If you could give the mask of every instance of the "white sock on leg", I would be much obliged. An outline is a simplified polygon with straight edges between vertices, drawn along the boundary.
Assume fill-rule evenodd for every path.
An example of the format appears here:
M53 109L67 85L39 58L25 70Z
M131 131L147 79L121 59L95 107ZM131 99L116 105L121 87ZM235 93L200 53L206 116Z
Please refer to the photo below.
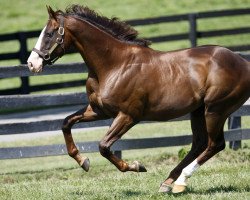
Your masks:
M198 169L200 165L198 163L196 158L195 160L183 169L181 174L175 182L176 185L182 185L186 186L187 185L186 180Z

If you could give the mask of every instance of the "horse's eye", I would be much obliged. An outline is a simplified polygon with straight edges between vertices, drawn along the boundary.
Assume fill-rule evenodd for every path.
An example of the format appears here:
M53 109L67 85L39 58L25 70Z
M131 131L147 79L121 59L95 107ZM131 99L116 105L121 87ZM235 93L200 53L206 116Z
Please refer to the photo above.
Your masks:
M51 38L53 36L53 32L49 33L48 31L46 34L46 37Z

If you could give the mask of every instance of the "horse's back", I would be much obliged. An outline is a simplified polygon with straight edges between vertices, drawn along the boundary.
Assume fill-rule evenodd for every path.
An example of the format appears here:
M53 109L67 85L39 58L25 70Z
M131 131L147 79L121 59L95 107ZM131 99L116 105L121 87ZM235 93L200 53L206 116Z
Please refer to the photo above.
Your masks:
M149 92L149 102L150 106L149 110L155 113L159 113L167 117L160 117L168 119L180 116L186 113L191 112L204 103L207 104L218 102L224 99L233 104L237 104L241 105L249 96L250 76L250 70L249 63L238 55L227 49L219 46L202 46L199 47L164 53L160 52L155 58L155 74L157 74L158 79L154 83L154 88L158 88Z

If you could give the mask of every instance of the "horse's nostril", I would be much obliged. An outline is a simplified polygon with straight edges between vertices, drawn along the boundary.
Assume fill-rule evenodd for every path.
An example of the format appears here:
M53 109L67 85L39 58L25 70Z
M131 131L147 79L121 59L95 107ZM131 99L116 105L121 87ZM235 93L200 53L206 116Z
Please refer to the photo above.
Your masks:
M28 62L28 66L31 70L33 68L33 64L30 62Z

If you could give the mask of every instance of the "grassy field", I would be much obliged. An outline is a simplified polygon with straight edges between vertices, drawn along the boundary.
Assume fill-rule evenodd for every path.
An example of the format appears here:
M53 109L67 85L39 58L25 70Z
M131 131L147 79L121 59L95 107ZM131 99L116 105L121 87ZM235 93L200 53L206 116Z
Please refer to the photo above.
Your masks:
M165 15L169 15L204 11L209 10L217 10L233 8L244 8L250 6L250 0L222 0L218 1L214 0L206 0L202 1L196 0L191 0L187 1L183 0L176 1L172 0L156 0L152 1L148 0L127 0L119 1L111 0L107 1L103 0L73 0L75 1L67 0L62 1L58 0L31 1L25 0L20 1L12 0L7 1L2 0L0 1L1 7L1 13L0 15L2 20L0 33L6 33L16 31L30 30L41 29L45 25L47 17L46 6L49 5L56 9L60 9L64 10L64 8L71 4L77 4L86 5L104 15L109 17L114 16L118 16L119 18L126 19L142 18Z
M0 182L0 199L12 200L21 199L29 200L60 199L86 199L90 200L95 199L113 199L120 200L125 199L138 200L153 199L157 200L164 199L210 199L245 200L249 199L250 193L250 172L249 168L250 162L250 152L249 143L244 143L245 148L236 152L228 149L218 155L203 166L199 170L189 181L189 188L187 193L178 196L174 195L160 194L157 192L160 184L179 161L178 154L179 148L163 148L151 150L129 151L123 152L123 158L130 161L139 160L148 168L148 173L133 173L129 172L125 173L120 172L97 153L88 154L91 161L91 167L88 173L79 168L75 162L67 156L63 156L15 160L1 161L0 165L1 169Z
M151 199L224 199L248 199L250 192L250 141L243 141L242 146L243 148L237 151L233 151L228 148L210 160L203 166L199 170L190 180L189 189L187 193L180 195L164 195L157 192L160 183L166 178L168 174L180 160L180 152L187 152L191 146L164 148L122 151L123 158L129 162L136 160L141 161L147 168L149 172L140 174L134 173L121 173L111 164L98 153L91 153L87 154L91 161L91 167L88 173L79 168L75 161L67 156L62 156L38 158L13 160L1 160L0 165L0 199L36 199L38 200L49 199L128 199L138 200ZM162 123L139 125L132 128L123 138L157 137L171 135L183 135L191 132L189 120L180 122ZM0 147L42 145L64 143L62 135L54 135L50 136L10 142L0 142ZM102 128L102 129L86 131L81 133L73 134L76 142L96 140L100 140L108 128ZM243 117L242 127L246 128L250 126L250 122L249 117Z

